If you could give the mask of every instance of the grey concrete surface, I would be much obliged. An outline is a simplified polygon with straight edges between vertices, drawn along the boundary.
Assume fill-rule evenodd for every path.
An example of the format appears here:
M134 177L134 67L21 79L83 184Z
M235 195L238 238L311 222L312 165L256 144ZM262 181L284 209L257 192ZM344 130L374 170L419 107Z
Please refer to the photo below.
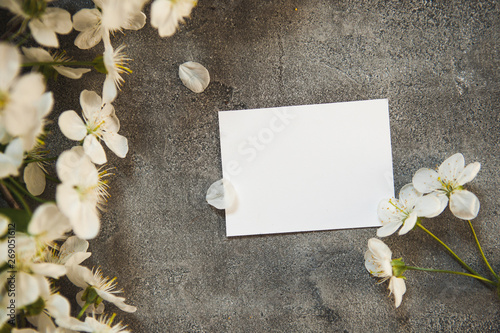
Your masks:
M191 17L174 37L161 39L149 23L140 31L117 34L113 41L115 47L125 42L134 73L128 76L114 105L121 122L121 133L129 138L130 154L122 160L108 152L109 166L117 167L111 180L110 199L102 216L102 233L91 242L88 266L101 266L107 275L116 276L129 302L139 307L137 312L129 315L109 306L135 332L500 332L500 303L492 291L479 282L465 277L407 272L407 290L400 308L395 309L386 284L380 284L365 271L363 257L368 239L375 236L375 228L232 238L225 238L224 214L210 207L204 200L207 187L221 176L217 111L385 98L389 99L396 192L409 181L419 167L433 167L455 152L463 152L467 162L478 161L483 165L478 177L467 186L481 199L481 211L474 224L487 256L496 270L500 271L499 160L500 17L498 1L331 1L323 0L289 1L200 0ZM423 232L416 230L403 237L394 236L386 239L396 258L402 256L408 264L437 268L460 270L460 266ZM447 213L424 224L482 273L487 274L466 224ZM58 98L51 119L68 109L79 110L78 95L83 88L100 91L104 76L93 72L78 82L63 78L49 86ZM189 60L200 62L209 69L212 81L204 94L194 94L184 87L177 76L178 65ZM74 58L92 59L103 47L79 52L71 45L76 33L62 38L62 44ZM51 124L54 149L70 148L72 144ZM63 5L73 13L84 6L90 7L90 1L68 1Z

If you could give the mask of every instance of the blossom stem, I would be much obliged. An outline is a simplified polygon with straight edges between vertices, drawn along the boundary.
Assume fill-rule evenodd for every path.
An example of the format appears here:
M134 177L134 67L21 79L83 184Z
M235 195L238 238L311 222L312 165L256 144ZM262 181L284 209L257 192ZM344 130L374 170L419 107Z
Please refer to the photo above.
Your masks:
M87 309L92 303L91 303L87 301L82 308L80 312L77 316L76 318L78 319L82 319L81 318Z
M50 176L51 175L45 174L45 177L49 180L55 183L61 183L61 182L58 178Z
M484 261L496 279L500 281L500 279L499 277L492 268L486 257L478 239L476 233L470 220L468 220L469 225L474 237L479 250Z
M0 180L0 184L2 184L6 186L9 190L11 192L16 196L19 201L28 214L29 215L31 216L32 214L31 210L29 206L21 194L17 191L15 187L8 183L3 181L4 180Z
M26 62L22 64L22 67L45 66L86 66L93 67L97 64L93 61L51 61L49 62Z
M479 275L461 272L446 270L434 269L417 267L409 266L405 266L406 269L411 270L416 270L430 272L453 274L471 277L491 284L493 285L497 285L496 283Z
M481 276L479 274L468 265L454 252L443 242L436 236L428 230L419 222L415 224L428 234L434 239L442 245L462 266L467 270L474 275L479 276Z
M1 183L0 185L0 189L4 198L11 208L18 209L20 209L20 207L16 200L13 198L12 194L9 190L5 185L6 184Z
M50 201L44 200L33 195L26 189L13 178L11 177L9 177L10 182L13 184L26 195L35 200L39 202L44 203L48 202Z
M27 164L35 162L38 162L51 161L55 160L59 157L49 157L51 158L35 159L29 159L24 161L24 164Z

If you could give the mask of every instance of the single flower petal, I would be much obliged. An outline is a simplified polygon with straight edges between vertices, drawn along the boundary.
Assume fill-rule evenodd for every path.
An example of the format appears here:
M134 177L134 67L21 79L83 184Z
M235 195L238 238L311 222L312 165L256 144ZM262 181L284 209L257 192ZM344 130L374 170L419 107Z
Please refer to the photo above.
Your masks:
M129 305L125 304L125 298L116 296L111 293L103 291L99 289L96 289L97 294L104 300L105 300L114 304L123 311L131 313L136 312L137 308L134 306Z
M36 103L37 111L39 119L40 118L46 117L52 110L54 102L54 100L52 92L45 92L41 97Z
M59 48L59 44L56 33L51 29L46 26L40 19L32 19L28 24L29 27L34 39L40 44L49 47Z
M439 175L436 171L426 168L422 168L417 171L413 177L412 182L416 190L422 193L428 193L441 188L442 184L439 181Z
M85 281L92 277L92 273L87 267L76 265L70 265L72 266L67 266L67 274L66 274L68 278L74 285L83 289L87 288L89 284Z
M128 20L127 21L123 26L124 29L134 30L138 30L144 27L144 26L146 22L146 15L142 12L135 12L130 15Z
M128 151L128 142L127 138L116 133L112 133L106 132L102 134L103 140L105 142L109 149L113 151L118 157L123 158L125 157Z
M184 85L191 90L196 93L200 93L204 91L209 84L210 80L210 76L208 70L202 65L196 62L189 61L179 66L179 76Z
M480 203L477 197L472 193L466 190L456 190L451 193L450 199L450 209L453 214L457 217L464 220L470 220L475 218L478 214L480 207Z
M90 8L84 8L77 12L73 17L73 28L78 31L83 31L96 28L99 24L101 16L100 11L96 8L88 9Z
M33 272L37 274L53 278L58 278L66 274L66 267L63 265L56 264L50 263L33 263L30 267Z
M117 94L117 88L113 79L111 75L107 75L103 86L103 102L105 103L109 103L113 102L116 98Z
M227 209L231 208L236 201L236 192L233 186L227 179L222 179L215 182L211 185L207 191L206 197L206 201L211 205L218 209Z
M45 203L36 209L28 226L28 232L32 235L39 236L40 240L49 243L62 237L66 232L70 231L71 227L66 216L61 213L56 204L50 203Z
M418 198L422 197L422 193L421 193L414 188L413 184L410 183L403 186L400 191L399 196L399 202L409 209L413 209Z
M458 175L457 182L459 185L463 185L473 180L479 171L481 166L479 162L473 162L475 163L471 163Z
M81 118L77 114L74 110L70 110L64 112L60 115L58 120L58 124L62 133L68 138L75 141L80 141L84 139L87 133L87 129Z
M3 41L0 45L0 91L7 91L14 79L20 71L21 60L21 56L18 50L13 46Z
M394 276L390 279L389 283L389 287L390 293L394 294L395 300L395 304L396 308L399 307L402 301L402 298L406 291L406 286L403 278L399 278Z
M31 47L31 48L22 47L22 51L25 57L28 62L50 62L54 61L53 57L50 54L50 53L42 48Z
M91 239L96 237L99 231L100 223L98 215L95 206L88 204L82 204L78 212L76 220L72 221L74 232L77 237L84 239Z
M83 76L82 75L91 71L91 69L85 68L73 68L61 66L54 66L54 69L60 74L71 79L79 79Z
M463 155L458 153L450 157L445 160L439 167L438 171L441 177L445 181L452 181L457 179L458 175L462 172L464 168L465 162Z
M419 198L416 203L414 210L419 217L434 217L440 214L444 209L442 206L442 199L437 197L437 195L430 195L430 194ZM447 196L443 193L444 199ZM437 194L439 193L433 192ZM445 206L446 208L446 203Z
M445 192L437 191L428 194L424 197L432 197L437 198L440 204L440 208L435 211L434 214L431 213L424 216L424 217L431 218L440 215L446 208L448 204L448 198Z
M399 230L399 235L403 235L407 233L411 230L412 230L416 223L417 219L417 213L414 211L412 211L404 221L403 227Z
M102 29L98 27L95 28L97 29L88 29L83 31L78 34L74 42L75 46L76 46L81 49L89 49L97 45L102 39L103 33L102 34Z
M70 315L70 304L68 300L64 297L58 294L54 294L50 296L50 298L46 301L45 306L45 307L52 317L56 318L60 318L69 317Z
M60 252L63 253L68 254L82 252L86 252L88 249L89 245L88 241L79 238L75 236L71 236L63 243L60 249Z
M87 135L84 140L83 147L85 152L90 158L93 163L98 164L103 164L107 162L106 154L105 153L103 148L101 144L98 140L94 135Z
M101 110L103 103L100 96L96 92L87 90L83 90L80 95L80 102L82 109L84 115L86 119L90 120L94 120Z
M396 232L397 230L403 223L400 219L399 221L394 221L387 223L383 224L383 226L378 229L377 230L377 236L380 237L386 237Z
M39 286L36 277L22 271L16 274L16 288L18 292L16 294L16 307L21 308L34 302L39 298L40 294Z
M57 33L62 34L66 34L70 33L73 28L73 24L71 19L71 15L66 10L56 7L47 7L44 13L41 17L41 19L46 26L51 29Z

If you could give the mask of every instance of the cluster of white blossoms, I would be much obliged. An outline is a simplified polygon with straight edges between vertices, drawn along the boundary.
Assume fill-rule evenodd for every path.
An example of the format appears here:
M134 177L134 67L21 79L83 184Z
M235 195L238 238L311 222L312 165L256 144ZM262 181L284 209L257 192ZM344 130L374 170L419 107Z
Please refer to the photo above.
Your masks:
M419 169L413 177L412 182L402 187L399 194L399 199L391 198L382 200L378 207L378 216L382 226L377 231L377 237L384 237L392 235L399 229L398 235L404 235L420 224L421 218L431 218L440 215L449 204L450 210L457 218L464 220L474 219L478 215L480 204L478 198L472 193L464 189L462 186L474 179L480 169L480 163L476 162L465 165L463 154L457 153L444 161L437 170L425 168ZM383 281L390 279L389 288L395 298L396 308L400 305L406 289L402 273L408 268L400 259L392 260L390 249L380 240L373 238L368 241L368 249L365 255L365 268L374 276L383 278Z
M125 312L135 312L136 308L125 303L125 298L119 296L116 280L104 277L99 268L91 270L81 265L90 255L87 240L98 236L101 224L99 211L108 196L105 163L109 162L102 142L120 158L126 157L129 148L127 138L119 134L120 123L113 105L124 79L123 74L131 72L124 46L114 47L112 41L114 34L126 30L138 30L146 25L146 16L142 10L149 0L93 0L94 7L83 9L72 15L66 10L55 7L52 0L0 0L0 6L9 10L15 16L6 34L10 42L0 42L0 187L4 198L12 208L0 208L0 278L4 281L0 287L0 331L17 332L128 332L122 323L113 323L115 315L104 315L104 303L111 303ZM103 74L102 94L83 89L79 97L80 111L69 110L60 113L57 122L62 133L69 139L77 142L76 146L53 157L45 157L49 153L45 148L47 116L52 112L54 103L53 94L46 91L46 81L59 75L72 79L79 79L93 68ZM162 37L173 35L184 18L188 17L196 4L196 0L154 0L151 7L151 23ZM59 35L69 33L74 29L79 32L74 43L79 49L90 49L103 41L104 51L91 61L74 61L62 50L53 50L59 47ZM193 91L200 92L207 87L209 80L208 72L198 64L189 62L180 68L182 81ZM72 317L69 301L56 290L55 282L65 276L82 290L75 297L82 308L77 317ZM55 202L38 197L45 192L47 179L56 182ZM49 161L55 160L56 178L48 175ZM31 37L42 47L21 47ZM32 211L32 204L42 202Z

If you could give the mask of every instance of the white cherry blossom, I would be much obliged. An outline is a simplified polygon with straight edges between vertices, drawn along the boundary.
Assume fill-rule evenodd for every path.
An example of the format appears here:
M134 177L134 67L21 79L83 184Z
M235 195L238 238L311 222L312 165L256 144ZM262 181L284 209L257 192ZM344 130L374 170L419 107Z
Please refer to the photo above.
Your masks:
M403 277L394 275L391 262L392 252L386 244L380 240L372 237L368 242L368 250L366 251L364 256L365 260L365 266L369 273L377 277L383 278L381 282L389 280L389 284L388 289L390 290L390 294L393 294L395 299L395 306L399 307L402 301L402 298L406 291L406 286Z
M105 301L112 303L125 312L135 312L137 308L125 303L125 298L116 296L115 294L124 292L121 290L116 290L117 283L116 282L116 278L112 279L103 276L100 269L95 269L94 272L84 266L72 265L68 267L68 273L67 275L71 282L82 289L82 291L78 293L76 299L79 304L82 305L86 302L82 302L82 295L87 288L92 288L97 294L101 298ZM97 309L92 305L87 308L88 312L102 313L104 309L103 303L101 303Z
M38 73L30 73L22 76L18 76L20 69L21 61L21 57L18 50L14 47L4 43L0 43L0 142L5 144L9 140L14 137L19 137L23 138L23 147L25 151L29 151L35 147L37 137L42 134L45 122L45 118L52 109L53 103L52 92L45 93L45 83L42 75Z
M407 234L415 226L418 217L433 217L439 214L441 206L439 200L434 197L424 196L414 188L412 184L407 184L400 189L399 199L392 198L383 200L379 203L378 210L378 216L383 226L377 230L377 236L384 237L391 235L402 226L399 231L399 235Z
M88 239L93 238L97 235L100 226L100 222L97 208L101 201L105 198L107 194L104 183L100 179L99 174L95 166L86 154L81 146L77 146L68 151L63 152L60 156L56 164L57 174L62 183L56 187L56 198L57 204L62 213L68 217L71 224L76 235L83 239Z
M73 25L72 26L71 16L66 10L55 7L47 7L46 3L40 2L43 6L38 8L38 12L27 12L23 10L23 0L0 0L0 6L8 9L16 15L29 22L28 25L34 39L40 44L45 46L58 48L59 44L57 34L67 34L71 32Z
M444 161L439 167L437 171L426 168L419 169L413 177L413 186L420 192L424 193L429 193L428 196L433 196L440 200L441 204L440 213L444 210L449 203L450 209L453 214L460 219L469 220L474 219L479 213L480 203L477 197L472 193L463 189L463 185L474 179L480 169L480 162L469 163L466 167L463 154L457 153Z
M100 141L104 141L108 147L119 157L124 158L128 151L128 143L127 139L117 133L120 127L119 119L116 116L114 107L109 103L103 104L99 95L93 91L83 90L80 96L80 102L83 112L84 121L78 116L76 112L71 110L63 112L60 116L58 121L60 129L65 136L72 140L79 141L83 140L83 148L86 154L89 156L93 163L100 164L107 162L106 155Z

